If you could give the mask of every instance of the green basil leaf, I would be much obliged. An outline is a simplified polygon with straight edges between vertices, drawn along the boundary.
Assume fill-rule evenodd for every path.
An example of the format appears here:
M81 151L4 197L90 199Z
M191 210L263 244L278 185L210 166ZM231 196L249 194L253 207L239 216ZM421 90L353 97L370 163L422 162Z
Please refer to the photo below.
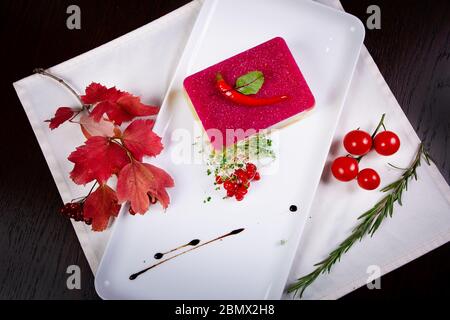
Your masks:
M238 78L236 82L236 90L245 95L250 95L258 93L264 83L264 76L262 72L258 71L252 71Z

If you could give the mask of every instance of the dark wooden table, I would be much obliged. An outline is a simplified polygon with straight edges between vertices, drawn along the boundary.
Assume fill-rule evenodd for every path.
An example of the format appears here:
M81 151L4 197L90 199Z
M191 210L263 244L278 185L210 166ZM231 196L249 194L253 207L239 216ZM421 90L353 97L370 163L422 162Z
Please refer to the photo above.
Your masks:
M10 83L30 74L35 66L49 67L82 53L139 27L185 4L188 0L96 1L9 0L0 2L0 17L2 50L4 55L1 76L3 101L1 111L2 160L0 170L0 299L98 299L93 286L93 277L70 222L56 213L62 204L57 190L21 105ZM365 9L372 4L380 5L382 15L382 30L368 30L365 43L388 83L420 137L425 141L446 180L450 180L450 0L417 1L409 0L342 0L345 9L365 22L368 16ZM358 289L343 299L375 298L420 297L438 296L446 292L450 283L450 245L448 244L382 277L382 290ZM66 8L72 4L80 5L82 15L82 30L72 32L66 28ZM70 265L80 265L82 272L82 290L67 290L66 285L66 268Z

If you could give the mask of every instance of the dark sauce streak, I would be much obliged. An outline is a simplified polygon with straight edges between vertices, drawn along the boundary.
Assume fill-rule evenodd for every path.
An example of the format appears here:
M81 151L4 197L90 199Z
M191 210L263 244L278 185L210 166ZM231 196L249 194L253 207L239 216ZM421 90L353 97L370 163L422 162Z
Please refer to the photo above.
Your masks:
M164 256L165 255L171 253L189 246L197 246L200 242L200 240L199 239L195 239L190 242L186 244L173 249L167 252L163 253L156 253L154 256L155 259L158 260L162 259Z
M236 235L244 231L246 229L242 228L230 232L230 233L224 235L211 240L197 246L200 242L201 241L197 239L193 240L188 244L181 247L180 248L188 246L194 246L193 248L177 254L171 257L157 263L149 267L131 275L128 280L134 280L141 275L146 272L160 265L173 259L189 252L195 250L212 243L223 239L230 236Z

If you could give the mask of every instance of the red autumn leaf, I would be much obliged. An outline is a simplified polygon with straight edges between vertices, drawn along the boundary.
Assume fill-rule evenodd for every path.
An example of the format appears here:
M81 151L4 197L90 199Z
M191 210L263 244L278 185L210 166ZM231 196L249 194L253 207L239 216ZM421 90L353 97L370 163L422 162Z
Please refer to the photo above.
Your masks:
M145 105L141 103L140 98L132 96L133 95L126 94L114 102L108 101L99 103L94 109L90 115L97 121L106 113L106 114L110 120L115 122L117 125L121 125L123 122L127 122L132 120L136 117L153 115L158 114L159 108L152 106Z
M114 137L116 128L112 122L102 119L98 122L94 121L90 116L84 114L80 117L79 121L81 128L82 132L87 139L95 136L110 137Z
M114 174L118 174L123 167L129 162L129 158L125 150L117 144L104 137L92 137L86 141L85 145L79 147L73 152L71 154L68 159L75 164L74 168L70 175L74 182L81 185L86 184L96 179L100 183L104 183Z
M97 190L90 194L84 203L83 214L85 218L92 219L92 229L95 231L102 231L106 229L109 223L110 217L116 217L118 214L121 206L118 203L116 192L107 185L103 184L98 187Z
M130 124L124 132L122 137L124 145L131 153L136 160L141 161L144 156L149 156L154 157L159 154L160 154L163 149L163 146L161 142L161 137L154 133L152 130L154 124L154 120L136 120Z
M136 117L156 115L160 109L158 107L146 105L140 102L140 98L134 96L126 92L119 91L115 87L111 88L107 88L97 83L93 83L86 88L86 94L81 97L82 101L87 104L93 104L95 106L91 113L91 117L96 121L100 121L105 113L111 121L120 126L124 122L130 121Z
M53 130L59 127L60 125L69 120L73 117L76 111L68 107L61 107L57 109L57 110L54 117L50 120L46 120L45 122L49 122L49 127L52 131Z
M170 202L170 199L166 189L174 186L174 182L170 175L163 170L150 164L146 164L135 161L134 160L122 169L119 175L117 186L117 195L120 203L130 201L132 210L137 213L143 214L148 211L150 203L149 195L159 200L163 208L167 208Z
M85 90L85 95L82 95L81 98L82 102L86 104L95 104L104 101L113 101L111 102L117 101L120 97L126 93L116 89L116 87L108 88L98 83L91 83Z

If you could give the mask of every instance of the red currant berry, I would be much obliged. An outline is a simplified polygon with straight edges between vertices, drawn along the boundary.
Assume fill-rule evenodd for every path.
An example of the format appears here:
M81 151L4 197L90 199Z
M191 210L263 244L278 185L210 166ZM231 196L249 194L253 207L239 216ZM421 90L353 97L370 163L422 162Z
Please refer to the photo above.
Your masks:
M378 188L381 182L380 177L376 171L372 169L368 168L360 171L358 175L358 183L360 187L366 190L374 190Z
M253 180L258 181L261 179L260 174L259 172L256 172L253 178Z
M245 180L247 180L247 174L243 169L239 169L235 171L235 174L238 179L242 181Z
M217 184L222 185L220 184L224 184L223 183L222 177L218 176L216 176L215 180Z
M247 185L248 184L248 180L246 176L244 177L239 181L241 185Z
M333 163L331 168L333 176L338 180L343 182L347 182L352 180L356 178L358 174L359 169L357 160L351 157L338 157Z
M241 186L237 189L236 194L240 194L245 196L248 192L248 190L245 186Z
M78 216L78 215L82 215L82 204L78 203L67 203L60 209L60 213L64 216L70 218L74 218Z
M255 173L257 169L256 165L255 165L252 163L247 163L246 166L246 170L249 171L255 171Z
M230 180L228 180L224 182L224 186L225 190L230 191L234 191L236 188L236 184Z
M244 195L242 194L237 193L235 196L235 197L237 201L241 201L244 200Z
M233 197L235 194L235 190L227 190L227 197Z
M248 179L252 179L254 176L257 170L257 168L254 164L250 163L247 163L246 166L247 177Z

